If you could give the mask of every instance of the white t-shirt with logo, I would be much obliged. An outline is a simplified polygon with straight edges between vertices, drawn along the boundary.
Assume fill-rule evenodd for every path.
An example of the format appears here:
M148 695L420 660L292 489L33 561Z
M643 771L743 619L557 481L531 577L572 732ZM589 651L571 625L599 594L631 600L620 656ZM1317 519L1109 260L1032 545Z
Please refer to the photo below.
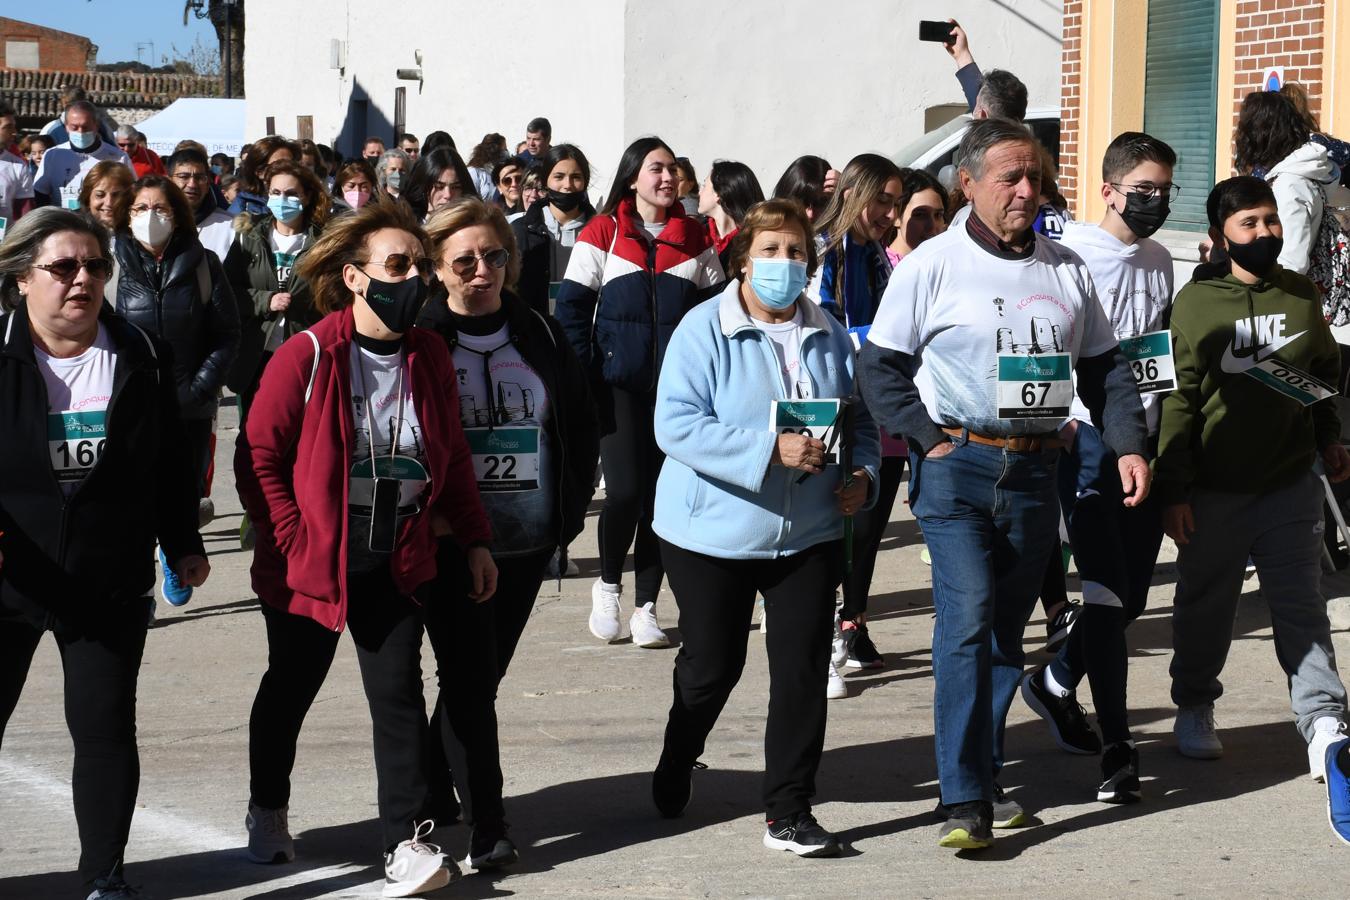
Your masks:
M806 399L810 392L810 379L799 379L800 365L800 353L803 317L799 307L790 321L781 323L771 323L750 317L753 326L768 338L777 358L783 383L785 397L792 399ZM798 384L805 380L804 388Z
M92 168L100 162L107 161L120 162L135 174L129 158L118 146L101 140L97 147L87 152L75 150L68 142L51 148L45 152L40 163L34 183L34 190L49 197L54 204L70 209L78 209L78 196L84 179Z
M17 201L34 197L33 176L25 160L0 147L0 241L6 232L14 223L14 211Z
M1096 356L1110 351L1118 343L1096 295L1087 267L1073 251L1038 234L1032 255L1024 259L1002 259L977 244L962 225L922 244L893 271L867 339L874 344L918 357L919 366L915 381L932 421L989 436L1053 432L1063 423L1050 418L1003 418L999 417L999 354L1017 356L1068 354L1071 366L1082 356Z
M291 235L282 235L273 227L269 237L269 242L273 257L274 269L282 292L289 292L289 283L297 258L307 236L305 232L297 232ZM279 314L275 325L269 335L264 347L266 351L275 352L283 342L286 336L286 313Z
M457 376L461 422L469 442L481 499L494 531L493 556L502 557L532 553L553 547L557 539L555 517L556 494L551 463L552 445L545 424L550 418L550 398L542 380L521 356L510 339L509 326L505 325L490 335L473 335L460 331L453 358Z
M45 383L48 401L46 428L49 457L58 482L66 496L70 496L105 452L107 411L114 385L116 359L111 340L101 323L96 338L88 350L77 356L66 358L53 357L35 346L34 352L38 368Z
M370 518L374 484L370 475L372 431L376 460L390 457L392 437L397 427L397 456L416 459L424 468L427 462L420 424L413 402L411 381L405 368L403 352L382 355L366 350L353 341L350 350L350 380L355 441L348 486L349 522L348 571L367 571L380 565L388 555L369 550ZM427 483L424 479L400 477L399 520L416 513Z
M1087 266L1100 301L1118 340L1164 330L1173 295L1174 271L1171 256L1165 247L1151 239L1141 239L1132 244L1125 244L1096 224L1068 222L1061 243L1075 251ZM1141 395L1150 434L1157 434L1163 394L1145 393ZM1090 412L1075 395L1072 417L1090 423Z

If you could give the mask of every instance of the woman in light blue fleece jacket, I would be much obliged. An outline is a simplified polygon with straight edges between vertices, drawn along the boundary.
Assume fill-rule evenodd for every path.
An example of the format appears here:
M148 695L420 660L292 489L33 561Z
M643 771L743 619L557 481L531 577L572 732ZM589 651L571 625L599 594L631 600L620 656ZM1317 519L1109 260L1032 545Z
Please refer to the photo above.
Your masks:
M748 629L756 596L762 592L775 624L767 636L771 687L765 742L766 846L808 856L835 855L840 845L810 814L814 780L823 745L826 717L825 689L835 592L844 574L844 519L874 501L879 447L877 428L855 397L854 348L845 327L802 293L817 261L808 218L796 202L775 199L753 207L732 244L729 272L734 278L720 295L688 312L671 337L659 380L655 414L655 438L667 457L658 481L653 526L679 610L683 642L676 659L674 695L662 755L653 778L653 799L663 816L680 816L690 798L692 773L709 734L744 665Z

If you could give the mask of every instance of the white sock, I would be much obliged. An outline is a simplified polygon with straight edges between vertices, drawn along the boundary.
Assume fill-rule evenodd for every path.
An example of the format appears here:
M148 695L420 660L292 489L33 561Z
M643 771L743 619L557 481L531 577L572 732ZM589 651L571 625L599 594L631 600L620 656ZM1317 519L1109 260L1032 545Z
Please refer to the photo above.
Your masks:
M1044 682L1047 689L1056 696L1062 698L1066 697L1074 692L1070 689L1062 687L1055 679L1049 665L1043 671Z

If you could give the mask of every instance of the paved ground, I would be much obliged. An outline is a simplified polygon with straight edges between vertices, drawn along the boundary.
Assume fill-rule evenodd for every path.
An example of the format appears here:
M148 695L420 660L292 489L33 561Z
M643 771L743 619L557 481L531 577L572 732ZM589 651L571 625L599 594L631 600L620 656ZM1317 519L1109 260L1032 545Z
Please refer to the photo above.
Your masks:
M902 505L883 545L871 630L889 665L875 674L850 676L851 698L832 703L816 812L850 844L844 859L809 861L762 849L758 775L767 679L761 636L752 630L750 663L710 742L689 814L675 823L656 818L648 797L649 772L659 752L674 652L598 645L586 630L590 582L597 568L593 521L576 548L584 577L546 586L498 703L509 809L523 861L507 876L465 878L436 897L712 897L1069 896L1087 892L1147 896L1345 896L1350 854L1326 826L1324 791L1308 779L1304 748L1289 720L1285 682L1274 658L1268 616L1253 580L1243 601L1218 718L1228 755L1218 763L1189 761L1175 753L1166 677L1173 567L1160 564L1150 609L1131 631L1131 696L1143 759L1145 803L1123 809L1094 802L1098 760L1062 755L1019 699L1011 716L1005 785L1040 818L1040 825L1001 835L995 849L968 857L937 849L931 811L937 793L931 736L930 597L917 527ZM291 809L299 859L285 867L253 866L243 858L248 710L265 661L265 638L235 536L240 516L227 470L234 432L224 426L215 495L221 516L207 531L214 569L211 582L182 611L160 606L160 625L150 633L141 679L139 722L143 777L129 852L128 876L156 897L311 898L379 896L378 839L369 722L349 641L345 642L302 736ZM77 845L69 795L70 743L62 718L59 657L49 640L39 653L0 755L0 898L81 897L73 871ZM438 830L437 839L462 856L468 835L458 826ZM1343 659L1350 659L1350 637L1341 629L1335 637ZM673 626L676 608L666 593L662 616ZM1037 646L1044 624L1038 617L1028 631Z

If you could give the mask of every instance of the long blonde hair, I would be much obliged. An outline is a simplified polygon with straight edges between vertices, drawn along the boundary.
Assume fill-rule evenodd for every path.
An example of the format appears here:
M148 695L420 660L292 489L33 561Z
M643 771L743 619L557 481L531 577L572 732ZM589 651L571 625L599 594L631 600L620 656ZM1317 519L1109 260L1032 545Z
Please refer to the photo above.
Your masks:
M838 184L823 213L815 222L815 233L827 239L822 255L827 255L842 248L846 236L860 220L864 211L884 189L888 180L901 178L901 171L895 163L881 155L867 153L854 157L845 167Z

